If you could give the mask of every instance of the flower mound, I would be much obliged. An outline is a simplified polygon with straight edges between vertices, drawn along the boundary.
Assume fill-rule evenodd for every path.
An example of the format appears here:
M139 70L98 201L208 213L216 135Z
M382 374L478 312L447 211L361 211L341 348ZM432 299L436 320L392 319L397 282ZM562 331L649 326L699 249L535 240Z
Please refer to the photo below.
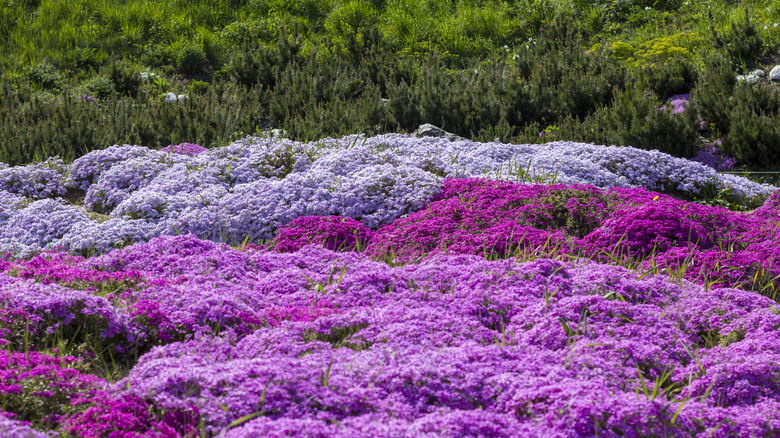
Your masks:
M162 312L174 319L185 308L207 313L191 299L194 291L213 303L242 303L247 314L225 319L223 327L239 327L241 318L255 327L250 331L236 330L237 337L203 337L160 345L141 358L126 380L114 386L118 394L147 398L155 407L169 411L198 405L209 433L243 437L289 433L305 436L417 436L422 433L487 436L591 436L596 433L629 436L705 433L727 437L739 430L753 430L756 437L778 432L780 389L775 384L779 319L773 301L750 292L731 289L708 289L685 282L677 284L595 262L579 265L541 258L533 262L488 261L476 256L435 256L420 264L393 268L356 253L341 253L310 245L295 253L241 252L183 236L161 239L94 260L94 265L119 270L146 267L148 276L163 276L187 287L166 287L155 293ZM257 321L260 315L293 308L311 308L310 318ZM228 294L218 291L225 278L231 278Z
M220 148L204 149L188 142L155 151L142 146L118 145L88 153L67 167L57 159L26 167L0 166L0 198L6 191L26 197L12 208L0 208L0 235L11 235L0 240L0 251L20 258L41 250L62 246L73 253L96 255L159 236L192 233L202 238L235 244L245 241L257 243L273 238L277 230L298 217L336 215L354 218L373 230L421 209L440 192L442 180L449 177L489 178L494 180L592 185L601 189L641 187L690 200L719 193L720 202L745 208L758 208L774 189L733 175L718 174L710 165L677 158L655 151L569 142L554 142L542 145L522 145L464 140L453 142L438 137L416 138L399 133L372 137L352 136L309 143L273 138L248 137ZM13 236L18 230L4 230L9 216L26 210L29 198L50 198L64 195L67 187L69 197L83 195L89 218L55 239L45 236L20 240ZM105 214L113 221L105 224Z
M354 219L337 216L306 216L293 220L279 230L276 236L274 249L279 252L292 252L297 251L309 244L319 244L332 251L358 251L368 243L372 236L373 232Z

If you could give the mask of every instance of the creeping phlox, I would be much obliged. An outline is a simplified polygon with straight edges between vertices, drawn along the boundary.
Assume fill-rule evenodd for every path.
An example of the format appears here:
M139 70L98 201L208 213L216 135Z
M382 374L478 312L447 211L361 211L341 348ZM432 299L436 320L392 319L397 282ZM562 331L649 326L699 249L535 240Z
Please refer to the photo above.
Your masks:
M33 350L41 348L53 323L62 331L87 324L110 331L99 337L102 347L113 349L115 357L140 356L125 378L109 385L69 368L46 375L52 389L42 389L33 374L10 374L4 400L22 400L17 391L39 399L57 416L45 421L13 403L4 405L11 427L55 428L79 437L135 432L139 436L318 436L618 436L771 436L780 431L780 345L777 303L753 292L729 288L716 289L592 261L532 260L487 260L482 256L439 253L416 264L392 266L355 251L335 252L313 243L285 253L254 247L241 250L188 235L160 237L91 259L65 257L51 253L30 261L7 261L0 276L0 290L9 298L8 305L27 313L16 317L36 322ZM69 263L71 275L52 276L53 267ZM53 398L74 401L65 413ZM107 281L119 292L104 297ZM3 357L24 358L24 353L5 353ZM33 351L30 358L47 357ZM50 357L47 363L65 365Z
M0 166L0 433L4 436L231 437L374 437L777 436L780 432L780 318L774 284L780 276L780 246L774 235L780 221L780 192L738 177L718 174L713 168L653 151L562 142L531 146L386 135L369 138L356 136L305 143L269 138L248 138L214 150L183 143L161 151L126 145L89 153L68 166L55 159L25 167ZM689 202L695 197L718 191L753 212L740 212Z

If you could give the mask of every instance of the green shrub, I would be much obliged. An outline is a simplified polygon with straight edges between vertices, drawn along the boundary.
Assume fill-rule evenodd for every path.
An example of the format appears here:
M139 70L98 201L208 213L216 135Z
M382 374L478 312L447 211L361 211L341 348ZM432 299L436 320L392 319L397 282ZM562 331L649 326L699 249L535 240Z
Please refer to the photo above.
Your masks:
M327 17L324 24L326 32L331 39L330 44L338 55L352 59L360 59L363 53L378 39L375 35L372 41L365 37L369 29L375 29L378 13L370 2L363 0L349 0L336 6Z
M285 67L298 61L301 48L301 38L296 34L289 38L285 27L280 27L279 32L279 39L275 46L265 45L253 34L246 38L237 50L233 52L231 60L224 70L230 78L238 84L249 87L260 86L264 89L268 90L276 88L276 78Z
M176 54L176 66L181 73L193 74L201 72L207 67L207 57L202 45L194 42L190 42L182 45Z
M103 149L114 144L138 144L154 148L184 142L189 142L209 146L223 144L254 132L256 126L265 113L266 101L260 91L217 84L204 95L194 95L185 101L174 104L147 98L134 100L117 96L100 105L71 98L67 92L43 101L38 94L17 93L7 82L3 87L3 105L0 109L0 161L13 165L26 164L38 157L58 155L68 162L91 150Z
M125 59L113 61L105 70L110 77L116 91L120 94L132 97L137 97L142 81L140 69L135 66Z
M695 67L688 59L681 57L675 57L664 63L658 63L644 68L644 72L648 85L649 89L663 100L665 100L674 95L688 93L691 91L696 84L698 77L698 73Z
M725 32L719 35L715 30L711 13L709 14L713 44L716 49L725 50L735 66L755 60L761 53L763 46L763 42L760 35L754 25L750 22L749 12L746 6L745 10L744 21L731 23L731 27Z
M735 157L739 163L747 165L752 169L763 169L770 168L780 161L780 117L776 114L768 114L762 111L758 112L747 103L741 102L732 110L729 134L723 145L724 152Z
M699 141L698 127L699 121L695 106L689 105L683 113L675 114L669 109L659 110L663 104L654 94L644 94L639 86L631 86L624 91L616 90L615 98L610 106L602 108L581 122L577 119L569 118L560 126L559 135L567 139L592 142L600 144L630 146L648 150L655 149L679 157L690 158L697 152Z
M82 84L81 89L85 95L91 96L102 100L111 97L115 91L114 84L110 78L104 75L97 75Z
M39 89L55 90L60 88L63 84L63 77L58 68L45 58L41 63L26 68L26 78L34 88Z
M697 85L691 93L691 102L697 109L703 119L716 133L727 134L731 126L730 111L732 106L731 99L736 83L736 76L726 56L719 52L715 52L706 61Z

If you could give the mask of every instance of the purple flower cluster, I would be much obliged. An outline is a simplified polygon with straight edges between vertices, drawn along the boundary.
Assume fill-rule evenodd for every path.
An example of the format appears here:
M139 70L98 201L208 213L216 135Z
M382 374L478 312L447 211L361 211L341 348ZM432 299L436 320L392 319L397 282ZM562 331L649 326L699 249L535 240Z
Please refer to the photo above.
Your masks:
M94 376L80 372L77 368L81 364L73 357L67 356L53 357L33 351L25 353L0 350L0 396L3 402L0 414L0 431L3 437L22 438L55 436L32 428L60 430L71 436L85 438L115 437L158 438L179 438L193 434L199 419L196 407L178 411L174 410L159 414L143 399L132 396L115 396L106 391L106 382Z
M0 435L11 436L124 437L381 437L780 436L780 310L771 298L780 270L780 246L774 239L780 216L780 191L654 151L560 142L531 146L387 135L371 138L352 136L307 144L272 138L249 138L203 152L188 143L157 151L125 145L91 153L56 172L70 189L85 191L86 211L56 198L59 192L21 187L0 189L0 362ZM108 383L84 372L94 366L68 356L54 357L60 347L75 356L108 358L127 364L120 381ZM756 211L739 213L685 201L704 191L721 190Z
M77 361L72 357L65 356L57 358L32 351L25 353L0 350L0 397L3 401L0 416L0 432L5 436L21 437L45 435L37 435L25 425L32 423L40 427L49 428L56 427L63 416L70 401L82 396L90 396L106 385L103 381L93 376L81 373L73 367ZM18 421L8 421L12 418Z
M66 191L64 180L68 167L59 157L52 157L41 163L22 166L0 168L0 191L5 191L31 198L38 199L55 197L64 195Z
M340 226L339 218L303 217L278 230L276 251L298 250L303 243L318 243L334 250L334 243L357 249L354 241L345 242L342 236L361 233L360 247L373 257L407 263L440 253L470 254L502 258L531 253L589 257L604 261L635 259L648 261L652 266L676 271L685 266L685 278L701 282L714 282L715 286L744 286L758 290L771 285L771 280L780 274L780 248L775 242L779 199L776 191L763 207L752 213L735 213L720 207L713 207L677 200L669 196L641 189L616 188L604 191L592 186L564 185L534 186L478 179L449 179L444 182L442 191L427 207L371 232L354 221Z
M185 410L198 405L208 433L232 436L352 436L365 434L383 436L460 436L467 433L477 436L586 436L613 433L625 435L681 435L701 431L727 437L746 427L755 436L768 436L779 430L774 408L780 405L780 390L771 383L774 362L773 349L751 347L757 342L777 343L776 329L780 323L770 299L735 289L708 289L688 283L673 283L653 275L641 278L625 269L591 262L575 265L545 258L533 262L487 261L477 256L436 256L418 264L394 268L356 253L338 253L308 245L296 253L244 252L185 236L160 238L89 261L104 270L143 269L154 281L138 292L157 305L157 320L166 319L175 326L200 333L194 338L157 347L140 359L128 378L114 386L118 394L143 398L161 410ZM311 318L272 321L266 316L296 307L319 309ZM212 338L220 326L225 337Z
M167 152L183 154L193 156L198 154L207 150L207 149L199 145L187 142L174 145L170 145L159 150L161 152Z
M463 141L450 142L436 137L416 138L399 134L372 137L352 136L305 144L285 139L248 137L223 147L201 151L191 144L170 146L165 153L138 146L115 146L84 155L63 171L66 187L83 191L86 211L92 215L53 239L47 236L19 239L2 222L23 208L23 204L0 210L1 250L17 257L58 246L83 255L102 254L114 248L145 241L155 236L193 233L202 238L239 244L245 240L255 243L272 238L278 229L297 217L338 215L359 220L371 230L423 208L438 192L445 177L481 177L504 181L589 184L603 189L613 187L643 187L692 199L704 192L724 191L728 202L757 208L773 189L733 175L719 175L712 167L653 151L558 141L542 145L520 145ZM21 168L6 168L0 171L15 175ZM51 189L38 193L58 196Z
M161 237L90 259L55 254L3 265L18 278L0 274L0 289L7 309L19 309L38 317L38 326L75 321L89 331L104 334L105 346L159 345L141 357L128 376L107 391L73 397L75 411L59 420L62 430L77 436L181 436L204 426L209 435L242 436L562 436L685 436L701 433L724 437L747 431L749 436L768 436L780 432L780 386L776 385L780 356L776 302L749 291L725 288L709 288L590 261L575 263L543 258L528 262L439 253L414 264L393 267L356 252L334 252L321 246L364 230L355 220L329 217L296 219L287 229L292 237L277 244L311 238L315 243L287 253L251 249L243 251L190 235ZM586 230L599 223L612 207L676 202L658 194L625 189L606 194L594 187L526 186L475 180L450 180L434 205L452 205L479 226L478 207L500 204L508 213L540 227ZM563 206L581 212L580 224L558 222L559 217L533 208L532 198L555 202L561 195L574 195ZM118 297L98 297L96 283L132 281ZM723 216L709 219L725 229ZM86 284L86 291L71 289Z
M689 102L690 96L689 92L685 94L681 94L672 96L667 99L667 103L671 105L673 110L673 113L678 114L683 112L688 104Z
M9 418L0 413L0 434L5 437L10 438L49 438L50 435L41 432L30 427L28 422L20 421Z
M30 322L27 328L35 347L41 347L53 339L67 339L72 342L81 341L94 351L102 351L109 346L119 353L126 353L137 345L143 336L121 306L114 307L110 299L95 294L89 290L79 290L54 284L45 284L0 273L0 304L5 308L25 312Z
M304 216L293 220L279 230L274 240L274 250L281 252L292 252L297 251L307 245L316 243L334 251L349 251L360 250L361 244L364 246L371 239L372 231L355 219L336 216Z
M123 284L130 286L141 281L142 277L138 271L107 272L86 268L84 267L85 259L79 256L73 256L65 252L48 251L35 256L28 260L23 259L0 265L0 271L10 271L14 277L25 279L34 279L41 284L50 284L54 283L77 289L90 290L95 291L99 288L108 286L113 290L117 286Z
M730 170L734 167L736 160L722 152L718 146L723 142L719 139L713 143L700 149L697 155L693 160L713 168L718 171L726 171Z
M185 436L195 436L198 419L197 406L181 411L172 411L161 414L155 413L151 406L141 398L133 396L125 396L115 397L103 390L93 396L75 400L73 404L84 409L64 419L61 426L62 430L72 436L83 438L119 437L126 438L179 438Z

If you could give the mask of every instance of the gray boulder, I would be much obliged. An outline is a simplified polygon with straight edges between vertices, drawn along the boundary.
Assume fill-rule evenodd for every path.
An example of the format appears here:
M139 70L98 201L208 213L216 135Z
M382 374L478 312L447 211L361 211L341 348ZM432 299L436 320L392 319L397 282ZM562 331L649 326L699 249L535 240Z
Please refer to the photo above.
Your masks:
M457 141L464 140L464 138L452 133L447 132L431 124L422 124L418 128L413 134L417 137L431 136L432 137L442 137L447 139L450 141Z
M769 76L770 80L775 81L780 81L780 65L777 65L770 71Z
M745 81L751 84L755 84L766 74L761 70L756 70L751 72L746 75L737 75L736 79L738 83L739 82Z

